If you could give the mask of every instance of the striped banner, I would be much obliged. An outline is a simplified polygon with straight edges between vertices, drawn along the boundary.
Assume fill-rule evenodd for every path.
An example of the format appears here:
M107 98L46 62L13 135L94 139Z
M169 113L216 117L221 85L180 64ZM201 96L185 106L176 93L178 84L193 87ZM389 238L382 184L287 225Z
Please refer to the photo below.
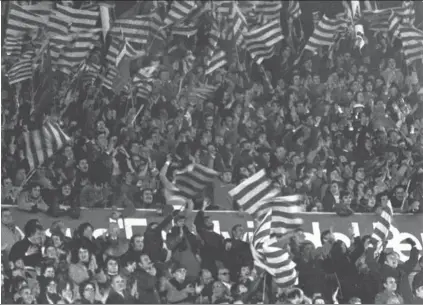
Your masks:
M23 133L25 145L25 154L29 164L31 170L40 166L49 158L64 147L68 143L70 142L70 138L62 131L58 124L48 122L44 124L40 130L34 130L30 132Z
M169 11L167 17L166 17L164 22L166 26L176 23L184 19L189 15L192 10L196 8L196 6L195 1L183 0L181 1L173 1L171 5L171 9Z
M423 58L423 31L418 29L413 26L405 26L401 25L399 28L399 36L402 42L402 46L406 63L410 65L415 61Z

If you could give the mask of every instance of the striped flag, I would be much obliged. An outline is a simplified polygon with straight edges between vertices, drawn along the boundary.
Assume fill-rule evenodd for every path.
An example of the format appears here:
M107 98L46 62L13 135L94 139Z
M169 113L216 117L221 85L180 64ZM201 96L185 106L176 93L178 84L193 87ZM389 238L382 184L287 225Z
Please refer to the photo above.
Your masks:
M215 5L215 9L211 11L215 11L217 14L218 18L224 18L228 17L232 14L233 2L231 1L213 1L215 2L211 2Z
M45 21L42 16L38 15L34 12L30 11L35 7L31 5L25 6L20 6L14 3L11 3L7 23L6 36L13 36L17 37L26 35L29 31L33 30L37 30L45 24Z
M147 44L148 40L150 36L151 18L148 16L137 16L137 17L125 19L117 19L113 24L109 32L112 35L119 37L124 36L128 41L143 44Z
M372 241L378 245L381 246L388 238L389 233L392 221L393 214L393 210L392 205L390 201L388 201L387 206L383 208L382 213L378 216L378 220L375 226L374 225L374 230L371 236Z
M229 195L235 200L243 211L253 216L253 218L259 217L263 215L263 212L266 213L269 206L267 203L267 201L277 196L280 192L280 190L276 188L270 178L268 177L265 169L262 169L250 177L245 180L237 186L230 191L229 190Z
M261 15L262 16L262 20L266 22L271 20L278 19L280 18L280 14L282 7L282 2L280 1L255 1L256 5L255 8L255 12Z
M29 51L25 53L24 53L20 59L11 67L7 74L9 82L10 85L24 81L30 79L32 79L33 75L33 67L35 54L33 51Z
M109 66L106 72L105 76L101 75L100 76L100 77L102 81L101 85L110 90L115 91L115 81L119 74L119 73L116 67L114 66ZM125 85L123 88L124 91L128 91L129 89L129 85Z
M212 98L217 89L218 88L212 85L208 85L204 84L204 85L192 89L189 93L189 97L194 99L195 100L199 100L197 99L203 100L207 100Z
M299 18L302 12L300 6L299 1L294 0L290 0L289 3L288 10L287 8L288 15L295 19Z
M152 92L153 90L152 80L154 80L150 77L152 76L152 72L150 73L151 72L146 73L145 68L141 68L135 75L133 78L132 82L134 86L136 89L136 96L144 99L149 100Z
M171 9L169 11L167 17L166 17L164 22L166 26L176 23L186 18L189 14L196 6L195 1L183 0L179 0L181 1L173 1L171 5Z
M312 52L317 53L319 48L325 46L331 47L330 46L335 43L334 39L338 32L347 27L348 25L346 20L332 19L324 16L319 22L314 30L312 35L305 46L304 49Z
M410 65L415 61L419 59L423 59L423 31L418 29L413 26L409 26L401 25L399 28L399 36L402 42L402 46L406 63Z
M87 59L91 51L95 46L98 42L100 38L100 29L86 32L80 32L73 35L72 40L69 44L65 45L60 54L58 59L57 64L58 69L66 74L70 74L74 69L76 67L80 65L83 61Z
M222 49L214 54L207 64L208 67L205 72L205 75L207 75L220 68L226 65L227 63L226 54Z
M179 35L189 37L195 35L198 31L198 25L192 22L188 22L190 23L184 23L174 24L172 27L172 34L175 35Z
M31 170L40 166L49 158L64 147L68 143L70 142L70 138L65 134L58 124L48 122L44 124L40 130L34 130L30 132L23 133L25 145L25 155Z
M388 27L389 31L393 33L393 36L398 36L399 34L399 26L402 25L413 25L415 18L415 12L413 7L408 5L409 6L403 6L402 9L394 10L392 12L389 18L388 23L389 23Z
M285 243L275 237L271 237L273 229L277 226L273 222L273 214L272 210L269 210L254 232L250 245L251 250L255 265L258 267L263 269L273 276L274 279L279 288L287 288L295 284L298 275L295 269L296 265L290 258L290 254Z
M50 37L58 35L60 36L67 35L69 31L75 32L79 32L88 31L96 27L97 23L99 19L99 11L95 11L76 9L63 5L57 4L55 10L51 13L49 21L47 26L49 35Z
M100 73L101 69L101 65L100 65L93 63L88 63L84 68L84 72L82 78L83 82L86 83L94 84L94 83L97 79Z
M246 45L246 49L250 52L251 56L255 59L259 65L263 60L268 58L273 55L274 51L274 47L276 43L280 41L284 38L280 24L280 20L275 20L258 28L248 32L244 34L244 37Z
M219 22L215 19L213 19L213 20L209 34L208 39L208 41L210 45L210 50L209 55L212 56L216 50L217 49L217 45L219 41L221 34L220 26Z
M211 169L199 164L190 164L185 169L176 172L176 175L174 183L175 187L177 188L180 195L188 199L192 199L201 194L206 187L212 183L219 173Z
M5 38L4 47L3 45L6 56L17 57L21 55L24 43L29 42L29 41L24 39L24 37L20 37L6 36Z
M233 10L231 15L232 23L231 23L233 34L233 38L231 39L235 39L237 45L241 45L242 41L243 43L245 33L248 32L248 25L245 17L241 11L236 3L234 3L233 6Z

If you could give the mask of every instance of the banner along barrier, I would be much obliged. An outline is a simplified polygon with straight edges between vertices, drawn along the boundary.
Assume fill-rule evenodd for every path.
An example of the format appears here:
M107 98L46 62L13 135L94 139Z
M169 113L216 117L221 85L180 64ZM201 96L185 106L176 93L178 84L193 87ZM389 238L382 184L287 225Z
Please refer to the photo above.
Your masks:
M336 238L344 241L349 246L348 228L352 225L354 229L356 236L361 236L372 233L376 220L376 216L372 214L356 214L349 217L341 217L332 213L306 213L302 214L304 221L303 227L306 239L310 241L317 247L321 246L320 236L322 231L332 228ZM37 218L46 229L46 234L49 235L49 228L54 221L58 220L62 220L65 224L67 228L66 235L70 236L75 228L79 225L85 222L91 223L95 229L94 234L95 237L102 235L107 229L110 222L115 222L111 217L111 209L98 209L82 210L80 219L74 220L68 217L58 218L53 218L41 213L36 214L32 214L12 208L13 217L16 224L22 229L27 221L33 218ZM399 253L402 261L406 260L409 255L410 246L403 241L410 236L416 243L418 248L421 252L423 244L423 215L400 214L396 214L393 219L393 223L391 227L391 235L387 247L393 249ZM245 238L249 237L253 231L254 227L254 222L250 216L242 213L229 211L214 211L205 213L213 220L215 231L221 234L226 238L230 236L231 228L237 224L241 224L245 228L246 234ZM125 218L124 223L121 218L117 221L122 229L125 226L126 237L129 238L134 234L139 233L143 233L148 223L161 221L165 218L157 214L156 210L137 210L131 217ZM166 237L166 232L162 232L165 239ZM193 218L196 212L194 210Z

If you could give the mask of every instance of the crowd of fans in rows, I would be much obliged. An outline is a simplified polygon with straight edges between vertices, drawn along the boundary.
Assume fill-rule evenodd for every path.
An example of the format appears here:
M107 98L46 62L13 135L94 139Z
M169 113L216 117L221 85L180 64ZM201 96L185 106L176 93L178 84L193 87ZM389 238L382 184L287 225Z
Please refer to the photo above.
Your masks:
M183 212L166 209L162 223L150 222L144 234L134 234L129 242L117 223L111 223L107 232L97 238L93 237L93 226L89 223L83 223L74 231L72 237L66 237L63 220L55 221L50 228L51 235L47 237L42 226L37 219L30 219L21 232L13 223L13 211L2 208L2 301L7 303L24 304L156 304L160 303L259 304L266 303L289 304L329 304L333 303L366 304L420 304L423 300L423 271L415 272L423 267L423 261L413 239L406 240L411 249L408 261L400 263L398 253L386 250L375 260L375 251L370 236L351 236L351 246L347 247L343 241L337 240L329 229L321 233L322 246L316 249L312 243L304 240L304 233L300 229L290 238L288 248L299 272L296 286L283 289L276 286L271 275L255 267L249 243L244 236L244 227L235 224L228 239L213 231L213 222L203 213L209 203L205 202L202 209L194 214L192 202ZM168 231L165 241L161 230Z
M54 217L79 217L82 208L124 207L158 209L164 216L162 223L150 223L144 235L133 235L128 242L116 224L111 224L107 233L97 238L92 237L94 228L88 223L81 224L69 239L65 234L62 221L56 221L50 229L51 236L45 237L43 226L35 219L30 219L21 232L13 222L13 209L2 208L2 301L25 304L120 303L307 303L322 304L327 302L396 304L423 301L423 274L413 272L422 262L412 239L409 261L401 264L395 252L384 252L376 262L369 236L351 236L351 248L335 238L329 230L321 234L322 247L316 250L299 231L291 240L289 248L299 271L298 286L281 291L275 287L271 276L255 268L249 245L244 239L244 229L239 224L233 227L231 238L226 239L214 232L211 220L205 216L204 210L237 210L226 192L262 168L266 168L284 194L305 194L304 209L313 212L336 212L341 215L374 212L389 200L396 211L418 213L423 211L423 92L415 66L405 67L400 48L379 34L376 41L361 52L348 43L332 54L323 49L313 56L305 53L299 65L292 66L298 55L290 44L282 43L278 54L263 64L273 89L265 82L260 68L246 69L235 56L230 66L205 77L205 66L197 63L185 78L191 84L210 83L218 88L210 100L191 100L183 95L169 99L159 92L177 92L182 74L163 65L156 72L154 94L160 96L149 103L114 94L105 89L82 85L71 99L54 100L53 116L60 114L61 126L73 140L27 179L30 173L21 134L32 127L34 106L30 86L4 84L2 94L2 205L9 204L31 213L44 212ZM183 212L170 210L162 191L161 170L167 160L171 164L166 176L171 180L174 172L193 162L204 164L221 173L220 178ZM68 89L69 80L53 81L57 96ZM137 117L137 111L144 102L144 108ZM162 231L169 231L164 241Z

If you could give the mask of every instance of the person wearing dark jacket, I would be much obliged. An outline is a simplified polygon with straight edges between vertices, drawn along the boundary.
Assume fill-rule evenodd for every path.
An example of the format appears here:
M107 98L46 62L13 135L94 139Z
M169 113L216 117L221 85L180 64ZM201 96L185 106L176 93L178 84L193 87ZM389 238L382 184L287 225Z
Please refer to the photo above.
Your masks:
M112 278L111 285L111 291L110 291L106 301L106 304L131 304L135 302L134 298L130 295L127 294L126 289L126 281L119 275L117 275Z
M231 231L233 237L225 240L224 245L224 255L223 262L226 267L230 270L232 281L237 281L241 267L246 266L250 266L253 264L253 260L249 243L242 240L244 233L244 228L238 224L233 227Z
M374 248L367 249L366 254L366 262L369 267L371 272L379 278L379 283L383 283L382 281L389 277L395 278L397 285L397 291L403 296L406 301L410 302L412 297L411 292L410 286L408 282L408 277L415 267L417 263L418 259L418 251L415 242L411 239L404 240L412 246L412 247L408 261L402 264L399 264L399 258L397 253L393 252L386 253L384 261L382 265L377 262L374 257ZM380 292L384 287L379 287Z
M151 261L147 254L142 254L138 263L137 270L135 270L134 277L136 278L137 282L138 302L142 304L160 304L160 298L157 289L157 270Z
M412 283L413 299L411 303L414 304L423 304L423 271L419 271L414 277Z
M152 222L148 224L147 228L144 234L144 243L148 245L143 252L147 254L151 258L154 263L159 262L166 262L169 258L169 253L164 247L164 241L162 235L162 231L166 229L172 221L173 217L177 215L179 211L174 211L172 212L167 210L166 206L163 210L164 215L169 214L159 223Z
M194 221L197 231L203 242L203 245L200 251L200 255L202 260L202 268L210 270L214 277L218 276L217 275L217 267L216 262L222 260L221 253L223 253L224 238L219 234L213 231L213 223L210 218L204 215L204 210L205 206L203 206L203 209L198 212Z
M42 245L42 234L43 228L36 219L32 219L27 222L24 228L25 238L15 243L12 247L9 254L9 261L14 262L19 259L22 259L26 267L35 267L40 265L42 260L41 243Z

